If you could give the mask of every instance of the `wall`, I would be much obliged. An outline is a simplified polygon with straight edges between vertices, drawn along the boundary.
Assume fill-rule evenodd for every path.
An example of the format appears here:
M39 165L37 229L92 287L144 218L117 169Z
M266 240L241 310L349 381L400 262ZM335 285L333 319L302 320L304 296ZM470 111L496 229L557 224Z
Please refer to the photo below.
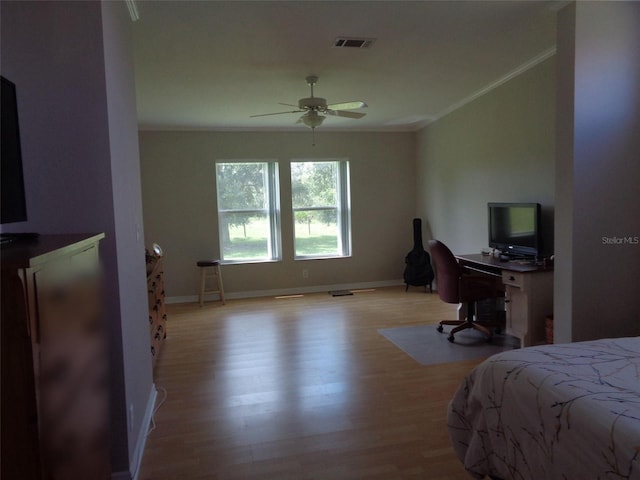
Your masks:
M104 65L102 52L103 44L99 3L91 2L73 7L68 4L57 5L45 2L6 2L2 1L2 40L1 44L2 75L16 83L27 202L28 221L1 226L3 231L36 231L42 233L61 233L104 230L108 238L113 236L113 212L111 183L103 180L110 178L109 146ZM106 240L102 248L114 254L114 242Z
M195 266L196 260L219 256L214 163L216 159L276 159L280 162L283 258L281 262L223 266L225 290L230 296L250 296L325 289L329 286L363 286L388 282L401 283L404 266L404 256L412 247L412 220L414 213L415 183L415 142L413 133L344 133L317 131L315 147L311 143L311 133L304 129L299 132L170 132L144 131L140 133L144 218L147 243L157 242L165 252L165 288L168 296L178 300L194 300L198 290L198 272ZM289 200L288 161L295 158L346 158L350 159L353 253L352 258L294 261L292 249L292 219ZM306 280L302 276L303 267L310 273Z
M640 277L640 161L640 2L577 2L564 8L559 14L558 52L562 57L574 59L560 64L558 92L567 97L558 113L558 135L564 138L558 149L557 172L558 202L557 206L558 266L571 273L555 279L556 307L557 338L561 341L577 341L609 336L640 335L637 302L637 284ZM573 185L570 195L562 188L566 185Z
M575 45L575 8L571 6L558 12L558 27L557 36L557 54L558 60L556 94L557 100L556 141L556 177L558 181L556 191L556 223L560 226L556 235L555 244L558 255L555 259L554 284L554 297L564 301L555 303L554 308L554 340L560 342L571 341L572 321L572 298L570 294L574 276L572 255L568 254L572 249L574 235L573 224L573 146L574 77Z
M2 1L1 6L1 44L2 74L17 84L28 214L29 221L3 226L2 231L35 231L43 234L97 232L105 232L106 238L101 243L101 259L105 270L106 313L110 326L112 469L126 473L122 478L129 477L129 462L139 438L144 438L143 419L152 388L146 306L146 287L142 237L137 240L135 224L140 222L141 203L136 144L137 138L133 80L130 63L127 30L130 26L124 2L12 2ZM128 405L133 405L135 415L130 429L127 425Z
M113 422L114 440L117 445L127 438L127 450L122 452L122 460L113 462L113 470L124 473L124 478L131 472L136 471L143 452L150 415L154 407L156 392L152 377L148 315L146 268L144 253L144 236L142 224L142 203L134 74L131 40L131 20L126 6L121 2L102 2L105 75L106 82L112 194L115 226L115 237L120 306L119 334L121 351L113 350L112 355L116 364L121 365L124 385L124 398L118 395L114 410L118 420Z
M479 253L481 249L488 246L487 202L536 202L542 205L542 217L543 239L547 252L553 252L555 81L555 57L551 57L515 78L433 123L418 133L417 213L429 223L425 233L446 243L455 254Z

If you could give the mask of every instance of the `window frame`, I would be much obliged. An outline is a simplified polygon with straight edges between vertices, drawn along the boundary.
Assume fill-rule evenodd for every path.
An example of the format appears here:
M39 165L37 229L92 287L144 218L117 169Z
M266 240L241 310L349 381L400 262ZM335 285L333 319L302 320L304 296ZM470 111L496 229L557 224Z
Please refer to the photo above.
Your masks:
M281 223L279 169L278 161L271 159L249 160L234 160L220 159L215 161L214 170L215 170L216 202L218 221L218 234L220 254L220 260L222 264L241 264L277 262L282 260ZM224 259L224 252L223 223L222 218L224 214L232 214L235 213L243 214L252 213L266 214L269 227L267 242L267 258ZM247 208L221 209L218 169L218 165L238 165L241 164L263 164L264 185L266 199L264 208Z
M289 161L290 171L290 185L293 190L293 163L333 163L337 164L336 175L336 206L318 206L294 207L292 190L291 194L293 253L294 260L330 259L339 258L348 258L352 256L351 210L350 185L350 171L348 159L325 158L307 158L303 159L293 159ZM296 227L295 222L296 212L303 211L331 211L336 210L338 252L334 255L329 254L307 255L298 255L297 248Z

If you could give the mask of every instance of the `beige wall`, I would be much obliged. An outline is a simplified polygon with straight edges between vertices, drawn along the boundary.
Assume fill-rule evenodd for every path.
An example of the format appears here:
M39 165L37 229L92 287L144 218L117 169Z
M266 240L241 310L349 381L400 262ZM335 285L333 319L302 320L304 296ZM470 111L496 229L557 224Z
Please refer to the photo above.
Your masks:
M430 125L418 135L418 164L417 211L428 223L430 234L450 246L454 253L478 253L488 245L487 202L536 202L542 205L544 241L548 252L553 252L553 233L555 121L555 56L551 58Z
M557 223L565 228L557 228L558 245L556 265L562 272L561 276L556 275L555 290L555 318L561 319L556 330L559 341L577 341L605 337L640 335L640 321L637 304L640 269L640 26L640 2L577 2L564 8L559 15L558 54L569 60L559 64L558 96L564 98L558 109L558 135L564 139L559 144L557 166ZM565 185L572 187L570 191L563 189Z
M223 273L226 292L231 296L255 296L289 292L320 290L325 288L382 285L401 281L404 268L404 257L412 246L412 222L415 204L415 135L411 133L340 133L317 130L315 147L311 143L312 138L308 129L300 132L170 132L140 131L140 143L146 244L156 242L162 246L165 256L166 292L172 301L192 300L198 291L198 272L194 262L201 259L219 256L214 163L216 159L274 159L280 162L283 260L279 262L223 266ZM288 161L295 158L346 158L350 160L353 253L352 258L294 261L288 179L289 172ZM309 270L309 278L303 279L302 268Z

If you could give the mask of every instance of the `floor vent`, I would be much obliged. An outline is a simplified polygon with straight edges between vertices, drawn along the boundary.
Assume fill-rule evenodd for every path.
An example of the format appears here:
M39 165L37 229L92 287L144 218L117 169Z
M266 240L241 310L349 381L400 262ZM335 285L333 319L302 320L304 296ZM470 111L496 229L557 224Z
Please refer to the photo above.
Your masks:
M371 38L365 38L343 37L337 37L334 42L333 47L338 48L370 48L375 41L375 39Z

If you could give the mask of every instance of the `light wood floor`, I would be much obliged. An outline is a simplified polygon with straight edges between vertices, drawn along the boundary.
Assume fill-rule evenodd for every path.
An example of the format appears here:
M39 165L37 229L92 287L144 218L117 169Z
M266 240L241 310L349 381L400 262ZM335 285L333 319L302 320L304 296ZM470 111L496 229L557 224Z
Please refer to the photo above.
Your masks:
M168 336L154 375L157 388L166 390L167 398L155 415L156 428L149 434L139 475L139 480L188 479L262 480L415 479L469 479L450 447L446 423L446 406L463 377L478 361L471 361L423 367L376 332L378 328L433 323L445 318L456 319L456 307L442 303L439 298L418 288L393 287L342 297L333 297L327 293L306 295L302 298L231 300L224 307L214 301L200 308L195 304L169 305Z

